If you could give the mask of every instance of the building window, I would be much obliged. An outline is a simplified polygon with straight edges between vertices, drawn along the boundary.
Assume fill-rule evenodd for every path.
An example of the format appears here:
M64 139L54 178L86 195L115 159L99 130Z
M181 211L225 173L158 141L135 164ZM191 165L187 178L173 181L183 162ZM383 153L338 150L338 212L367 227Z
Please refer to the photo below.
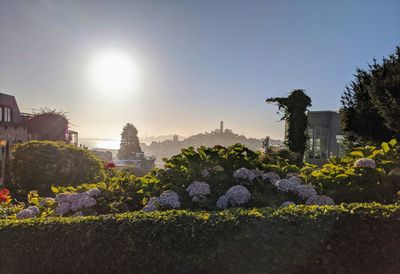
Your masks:
M11 108L7 107L4 107L3 121L7 122L11 122Z
M327 159L329 156L329 151L328 147L329 145L328 141L329 137L329 130L328 126L322 125L310 125L308 129L308 158L311 159Z

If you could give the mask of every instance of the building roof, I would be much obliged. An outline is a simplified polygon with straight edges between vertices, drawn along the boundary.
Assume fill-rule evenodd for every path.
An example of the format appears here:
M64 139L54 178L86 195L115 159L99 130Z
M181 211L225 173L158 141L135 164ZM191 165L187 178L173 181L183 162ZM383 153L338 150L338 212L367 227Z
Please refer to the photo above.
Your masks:
M2 93L0 93L0 105L10 107L12 110L12 123L22 123L23 121L17 102L14 96Z

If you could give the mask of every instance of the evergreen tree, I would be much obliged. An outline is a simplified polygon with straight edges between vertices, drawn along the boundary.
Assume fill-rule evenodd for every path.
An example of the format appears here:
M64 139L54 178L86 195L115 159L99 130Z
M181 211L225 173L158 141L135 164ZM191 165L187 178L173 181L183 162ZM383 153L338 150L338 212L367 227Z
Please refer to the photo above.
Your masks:
M370 88L370 92L373 103L375 104L380 114L384 118L386 127L396 134L400 134L400 56L400 47L397 46L395 54L391 55L387 58L384 58L382 64L378 64L375 59L371 69L372 79Z
M117 155L119 159L132 159L135 157L135 153L142 153L142 151L140 147L138 136L138 132L136 128L136 127L129 123L127 123L124 127L121 136L120 148Z
M400 110L398 107L400 103L400 64L399 60L400 52L400 48L397 49L396 55L391 55L388 60L384 58L382 64L378 64L375 59L373 64L369 66L368 70L357 69L355 76L356 79L349 84L341 98L342 108L341 113L342 127L346 135L346 141L349 146L354 146L368 144L373 144L378 145L384 141L388 140L400 132Z
M306 132L308 123L306 111L307 111L307 108L311 106L311 98L307 96L303 90L297 89L299 90L293 90L288 97L284 97L270 98L265 101L268 103L274 103L278 105L279 111L283 111L283 116L281 120L286 120L287 125L286 140L286 145L288 146L289 150L303 155L306 149L307 136Z

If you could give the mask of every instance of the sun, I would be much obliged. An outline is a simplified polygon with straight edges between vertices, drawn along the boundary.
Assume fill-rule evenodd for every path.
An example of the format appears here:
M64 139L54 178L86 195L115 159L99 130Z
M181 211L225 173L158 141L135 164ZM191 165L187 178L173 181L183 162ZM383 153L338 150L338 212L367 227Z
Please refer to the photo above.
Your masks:
M139 71L132 57L127 53L121 50L110 49L112 50L104 50L96 53L90 63L89 68L89 79L91 87L97 91L110 92L127 92L135 90L139 83Z

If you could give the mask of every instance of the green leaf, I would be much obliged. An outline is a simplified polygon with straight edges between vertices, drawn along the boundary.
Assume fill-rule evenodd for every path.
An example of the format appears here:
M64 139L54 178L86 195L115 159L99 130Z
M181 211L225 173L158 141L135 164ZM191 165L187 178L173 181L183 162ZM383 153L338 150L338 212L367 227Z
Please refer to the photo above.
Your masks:
M391 139L393 140L389 141L389 144L393 147L397 144L397 140L395 139Z
M59 189L56 187L55 186L51 186L51 191L55 194L59 193Z
M31 201L29 201L31 204L35 204L33 205L39 206L39 198L35 197L29 200Z
M384 153L388 153L390 150L390 148L388 144L389 143L383 142L381 146L383 150Z
M355 157L359 157L363 158L364 156L363 152L359 151L353 151L349 153L351 154L350 155Z

